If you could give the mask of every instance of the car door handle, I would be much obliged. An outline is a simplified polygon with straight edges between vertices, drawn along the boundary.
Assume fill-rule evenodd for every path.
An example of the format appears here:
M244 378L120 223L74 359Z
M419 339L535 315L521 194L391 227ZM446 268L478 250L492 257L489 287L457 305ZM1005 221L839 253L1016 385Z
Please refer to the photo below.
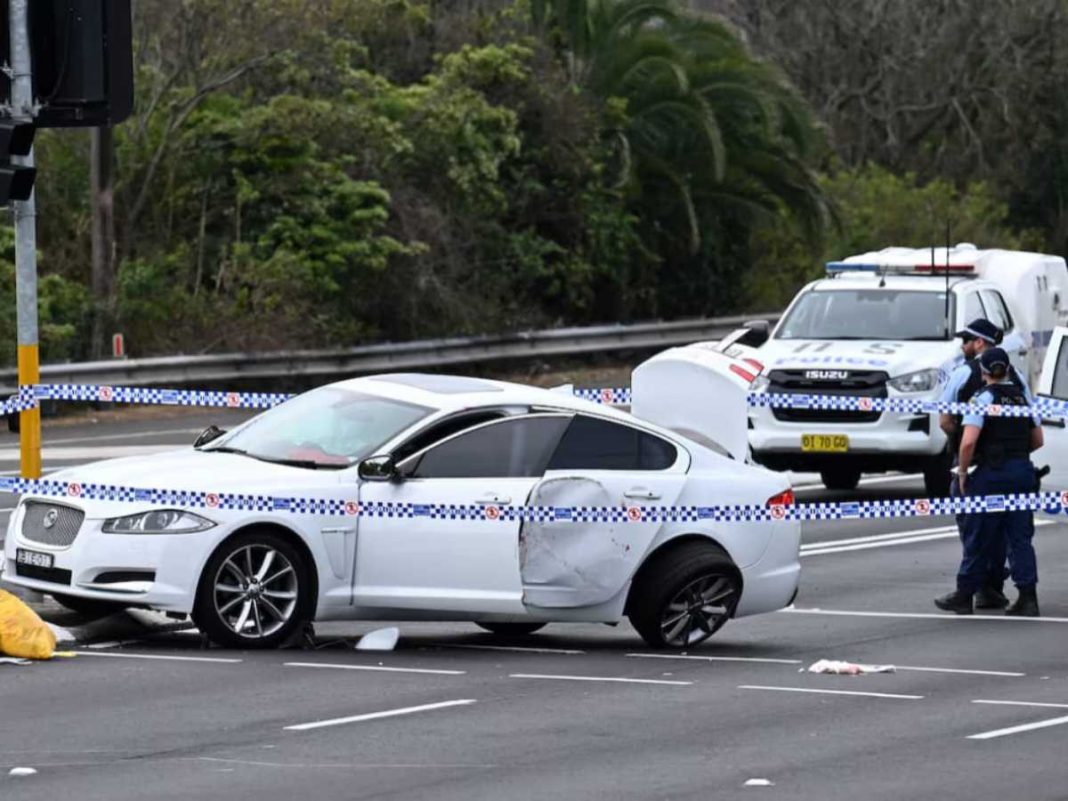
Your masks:
M661 498L660 494L644 488L637 487L629 490L624 493L625 497L633 499L652 500L657 500Z
M511 504L512 500L509 496L502 496L494 494L490 494L482 497L475 502L480 505L506 505Z
M1066 424L1064 418L1041 418L1041 425L1045 427L1065 428Z

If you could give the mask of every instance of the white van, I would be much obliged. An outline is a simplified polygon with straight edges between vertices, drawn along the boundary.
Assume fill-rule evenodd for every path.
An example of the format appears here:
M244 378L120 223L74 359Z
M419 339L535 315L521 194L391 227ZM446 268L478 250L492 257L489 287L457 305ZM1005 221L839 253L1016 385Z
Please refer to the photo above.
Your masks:
M964 243L953 248L888 248L827 264L827 277L803 287L770 333L756 329L728 337L721 346L724 354L757 360L762 368L750 391L770 393L930 399L939 397L950 372L961 362L960 342L952 336L974 318L987 317L1006 332L1002 345L1019 371L1036 387L1054 326L1068 322L1068 267L1062 257L1000 250L981 250ZM819 472L826 486L836 489L855 488L862 473L891 471L923 472L928 495L946 493L950 456L936 414L893 414L867 411L760 407L749 410L749 441L754 459L772 469Z

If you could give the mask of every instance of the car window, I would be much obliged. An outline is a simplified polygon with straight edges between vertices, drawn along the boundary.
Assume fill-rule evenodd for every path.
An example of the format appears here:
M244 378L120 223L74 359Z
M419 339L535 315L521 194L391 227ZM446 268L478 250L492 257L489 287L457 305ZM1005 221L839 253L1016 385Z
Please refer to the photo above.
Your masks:
M946 296L944 292L915 291L889 289L822 289L801 295L776 329L776 338L781 340L808 339L943 340L951 338L946 325Z
M540 415L515 418L491 423L458 435L414 457L410 465L401 465L402 472L409 478L470 478L537 477L543 474L550 457L571 418L561 415Z
M579 415L574 417L549 463L548 470L569 469L615 470L663 470L672 466L677 459L677 450L675 446L659 437L628 426L604 420Z
M460 432L506 416L505 410L497 409L492 409L462 413L438 422L429 426L415 435L395 449L392 455L395 462L399 463L412 455L428 448L436 442L440 442Z
M1050 390L1052 397L1062 400L1068 400L1068 337L1060 339L1060 344L1054 368L1051 390Z
M1013 326L1013 322L1006 305L1000 293L992 290L984 290L982 294L983 303L989 315L988 319L1004 331L1010 331Z
M973 291L965 294L964 299L964 326L979 318L987 318L986 312L980 300L978 292Z

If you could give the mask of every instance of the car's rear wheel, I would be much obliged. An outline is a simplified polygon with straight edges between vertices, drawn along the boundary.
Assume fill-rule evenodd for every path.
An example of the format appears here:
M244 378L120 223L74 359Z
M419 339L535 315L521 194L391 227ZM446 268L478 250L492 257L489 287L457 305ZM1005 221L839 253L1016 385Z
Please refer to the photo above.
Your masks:
M98 619L124 610L126 605L119 603L91 599L61 594L53 594L54 600L65 608L89 618Z
M527 636L536 632L543 628L547 624L543 623L509 623L477 622L476 620L476 625L496 635L504 637L518 637Z
M741 583L737 570L728 556L712 543L691 542L672 549L642 570L628 604L628 616L633 626L649 645L656 648L684 648L691 647L709 638L733 616L741 594Z
M842 491L847 490L854 490L858 486L861 475L860 470L837 468L820 471L821 481L827 489Z
M224 542L209 559L201 578L193 614L196 624L215 644L229 648L264 649L280 646L301 630L311 618L312 603L310 567L302 553L284 537L269 531L249 531Z

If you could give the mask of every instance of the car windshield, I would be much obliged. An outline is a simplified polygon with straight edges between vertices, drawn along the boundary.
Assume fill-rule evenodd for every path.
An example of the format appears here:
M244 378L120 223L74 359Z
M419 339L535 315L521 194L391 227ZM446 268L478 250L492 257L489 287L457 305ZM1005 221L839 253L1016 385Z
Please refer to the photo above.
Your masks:
M238 453L261 460L316 469L340 469L351 465L373 454L382 445L432 412L429 408L378 396L332 387L324 387L299 396L256 417L229 435L212 442L201 450Z
M906 291L887 289L837 289L831 290L810 291L800 298L783 321L775 335L777 339L937 340L951 339L952 327L945 322L954 318L954 307L950 305L948 317L945 292Z

